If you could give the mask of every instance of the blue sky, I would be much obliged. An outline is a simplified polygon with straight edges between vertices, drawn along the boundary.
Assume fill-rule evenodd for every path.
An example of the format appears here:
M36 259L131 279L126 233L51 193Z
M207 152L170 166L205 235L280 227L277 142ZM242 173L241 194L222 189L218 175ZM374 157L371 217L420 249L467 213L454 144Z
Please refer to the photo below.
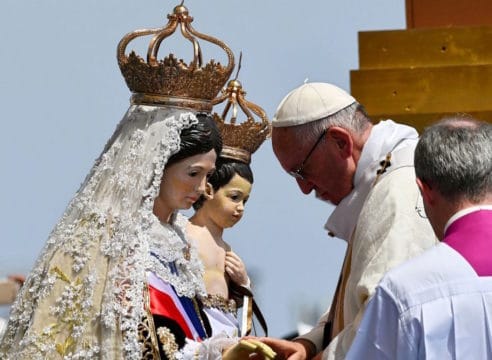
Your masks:
M2 0L0 15L0 98L2 113L2 140L0 144L2 171L0 191L0 278L9 273L25 273L29 271L50 232L128 107L130 94L122 78L116 62L116 45L123 35L138 28L157 27L167 24L166 15L180 2L123 0ZM239 79L247 93L246 98L264 108L270 118L285 94L305 81L327 81L349 90L349 70L358 68L357 31L399 29L405 28L405 5L403 0L342 1L186 0L185 4L194 18L193 26L198 31L218 37L231 47L237 58L242 50L243 58ZM294 180L281 171L268 140L253 157L252 167L255 175L255 184L242 221L224 234L225 238L246 263L254 279L257 300L269 324L271 335L282 336L294 330L298 320L319 315L331 301L345 249L345 243L338 239L328 238L322 227L331 210L330 206L300 192ZM163 56L172 51L189 61L192 52L179 37L161 50ZM5 315L7 308L0 308L0 315ZM211 58L204 47L205 60Z

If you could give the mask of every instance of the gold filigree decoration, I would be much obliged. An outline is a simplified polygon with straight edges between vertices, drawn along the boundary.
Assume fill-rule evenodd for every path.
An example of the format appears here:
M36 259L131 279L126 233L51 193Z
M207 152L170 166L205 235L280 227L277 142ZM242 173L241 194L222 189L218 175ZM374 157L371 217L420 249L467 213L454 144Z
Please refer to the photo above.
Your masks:
M141 359L146 360L156 360L160 359L160 354L156 335L155 331L155 327L152 314L150 311L150 298L147 284L143 288L144 302L144 313L141 321L138 326L138 338L141 345Z
M148 316L144 316L142 320L138 326L138 332L139 342L141 346L141 359L146 360L156 360L160 358L155 355L155 347L152 340L151 331L152 331L149 324Z
M217 95L226 83L230 76L234 67L234 56L225 43L211 36L200 33L190 25L193 20L185 6L179 5L174 8L173 14L168 15L168 24L163 28L137 30L124 36L118 45L117 54L118 62L122 73L129 88L133 92L132 103L147 104L165 104L171 106L183 107L203 111L211 111L212 107L211 102ZM189 64L171 54L167 56L162 60L157 59L159 48L163 40L175 32L178 27L183 35L193 46L194 56ZM224 66L212 59L209 63L203 66L201 49L197 38L219 46L227 54L228 64ZM124 55L127 45L137 37L152 35L148 48L146 61L132 51L128 56Z
M196 297L195 296L192 300L193 306L198 317L200 321L202 328L205 329L207 328L204 323L203 319L202 318L202 313L201 308ZM205 314L204 316L206 316Z
M255 152L259 147L271 133L271 126L263 109L257 105L250 102L245 99L246 92L243 89L241 83L237 80L231 80L223 91L222 95L211 102L215 105L226 101L225 106L221 115L214 113L214 118L221 133L223 141L223 148L221 157L234 159L249 164L251 161L251 154ZM239 108L246 116L246 120L240 123L237 123L238 112ZM231 119L227 122L228 111L232 109ZM260 121L256 122L254 114Z
M210 308L216 308L224 312L235 314L237 313L237 309L236 302L232 299L226 299L220 295L214 294L209 294L206 296L201 298L202 303L205 307Z
M162 348L166 356L170 360L176 360L175 354L178 352L179 348L174 335L167 327L159 327L157 330L157 334L161 343L162 343Z

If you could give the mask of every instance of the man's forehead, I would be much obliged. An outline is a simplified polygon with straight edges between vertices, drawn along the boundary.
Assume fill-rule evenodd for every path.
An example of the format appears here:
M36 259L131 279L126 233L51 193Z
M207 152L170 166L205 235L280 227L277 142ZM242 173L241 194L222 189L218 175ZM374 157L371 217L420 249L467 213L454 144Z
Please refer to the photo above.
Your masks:
M295 135L295 131L290 127L283 127L279 128L272 128L272 144L275 150L277 148L282 149L286 147L298 145L298 142Z
M295 130L291 127L283 127L279 128L272 128L272 144L274 152L279 160L283 165L292 163L294 166L302 156L305 151L307 145L302 141L298 137Z

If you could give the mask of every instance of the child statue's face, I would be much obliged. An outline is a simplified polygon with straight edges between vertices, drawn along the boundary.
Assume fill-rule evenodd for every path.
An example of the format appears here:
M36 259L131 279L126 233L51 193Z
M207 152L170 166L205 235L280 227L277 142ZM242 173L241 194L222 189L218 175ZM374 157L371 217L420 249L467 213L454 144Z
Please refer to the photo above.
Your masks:
M227 184L215 191L213 198L204 202L204 210L209 212L210 216L217 225L223 228L228 228L234 226L242 217L245 204L249 197L252 187L251 183L236 173Z

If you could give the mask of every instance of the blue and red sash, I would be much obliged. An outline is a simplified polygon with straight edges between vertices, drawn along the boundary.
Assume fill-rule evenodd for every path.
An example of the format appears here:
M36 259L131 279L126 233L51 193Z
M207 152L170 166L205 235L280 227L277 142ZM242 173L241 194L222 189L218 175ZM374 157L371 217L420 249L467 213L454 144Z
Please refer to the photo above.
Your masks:
M153 315L159 315L174 320L185 333L187 338L197 341L207 338L206 332L202 323L201 317L196 306L194 300L183 296L178 296L175 290L172 286L156 276L155 274L150 272L148 275L148 283L150 299L150 310Z

